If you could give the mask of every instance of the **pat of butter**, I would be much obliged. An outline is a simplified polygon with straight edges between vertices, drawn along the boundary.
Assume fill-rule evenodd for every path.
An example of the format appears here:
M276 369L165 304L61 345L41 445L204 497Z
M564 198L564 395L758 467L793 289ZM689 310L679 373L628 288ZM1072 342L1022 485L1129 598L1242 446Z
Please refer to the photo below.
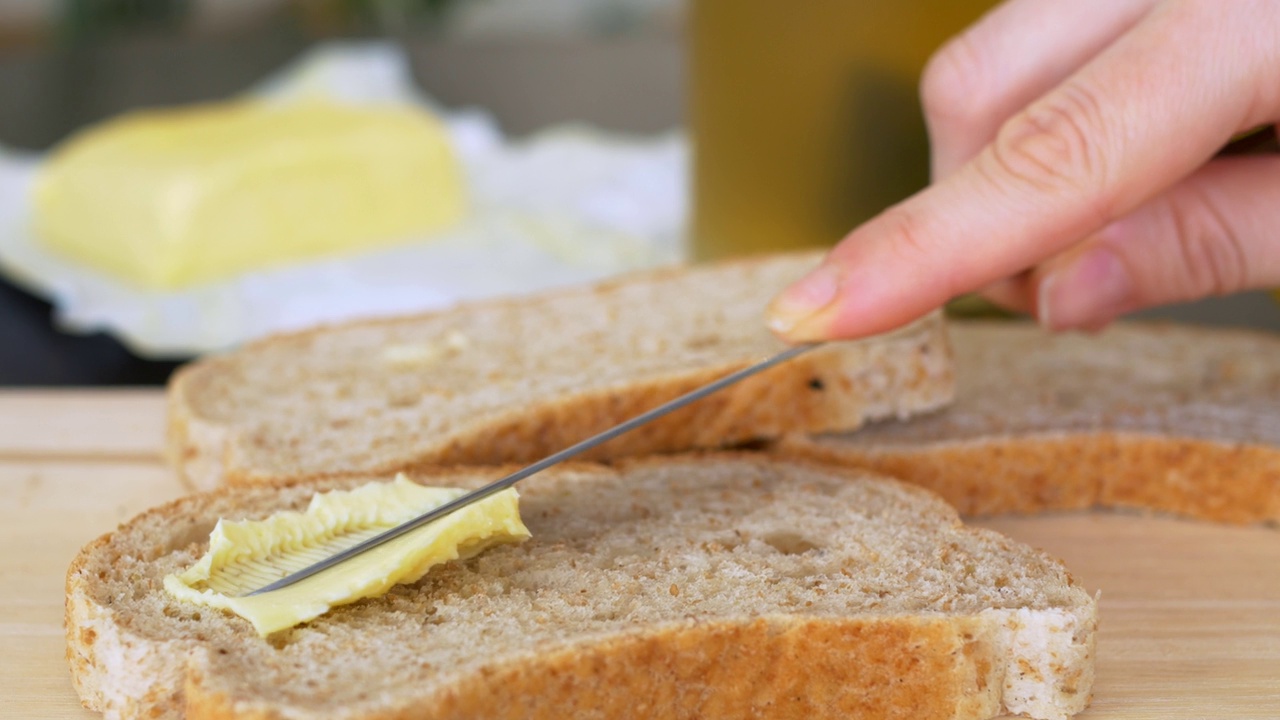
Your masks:
M304 580L272 592L247 597L243 595L423 513L463 494L465 490L419 486L401 475L390 483L373 483L351 490L316 494L305 512L285 511L260 521L218 522L211 535L208 552L190 569L164 578L164 589L177 599L233 612L249 621L262 637L316 618L335 606L385 594L394 584L416 582L434 565L472 556L496 544L522 541L531 535L520 519L516 490L504 490Z
M419 368L434 364L448 357L452 357L465 350L470 344L466 336L455 330L450 330L441 341L431 343L397 344L386 347L382 354L383 362L394 368Z
M424 110L411 106L353 106L313 100L279 105L253 100L132 113L81 132L58 148L40 170L35 186L33 223L36 238L55 251L141 287L174 289L295 260L384 245L443 229L461 219L466 203L464 178L442 123Z

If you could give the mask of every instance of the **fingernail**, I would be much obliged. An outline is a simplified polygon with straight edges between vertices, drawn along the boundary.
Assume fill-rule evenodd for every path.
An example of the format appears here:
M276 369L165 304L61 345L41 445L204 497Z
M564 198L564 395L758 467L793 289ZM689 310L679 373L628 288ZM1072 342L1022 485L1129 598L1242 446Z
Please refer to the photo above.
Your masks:
M822 265L786 289L772 302L767 311L766 322L769 328L778 333L787 335L834 302L839 291L840 279L838 272L830 265Z
M1114 253L1107 249L1099 247L1087 252L1068 265L1052 272L1040 283L1037 300L1037 319L1045 329L1054 330L1096 328L1127 310L1133 294L1133 286L1126 267Z

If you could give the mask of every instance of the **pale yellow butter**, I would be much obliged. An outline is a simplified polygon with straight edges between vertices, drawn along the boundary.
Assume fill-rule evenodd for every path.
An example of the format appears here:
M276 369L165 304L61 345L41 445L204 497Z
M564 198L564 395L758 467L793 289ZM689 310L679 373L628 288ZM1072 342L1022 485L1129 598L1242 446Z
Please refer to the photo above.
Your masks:
M284 511L261 521L219 522L211 534L208 552L188 570L164 578L164 589L177 599L231 611L249 621L262 637L313 619L335 606L386 593L394 584L416 582L432 567L455 559L470 557L495 544L524 541L530 535L519 516L518 496L514 488L500 492L316 575L276 591L249 597L243 595L410 519L463 494L465 490L419 486L401 475L390 483L373 483L351 490L316 494L305 512Z
M132 113L81 132L59 147L41 168L35 185L33 225L36 237L53 250L139 286L172 289L297 260L382 245L440 230L460 220L466 207L464 178L443 125L426 111L412 106L353 106L313 100L278 105L252 100Z
M390 345L383 350L382 357L384 362L391 367L399 369L425 368L449 357L455 356L468 348L470 343L466 336L455 330L450 330L443 339L434 342Z

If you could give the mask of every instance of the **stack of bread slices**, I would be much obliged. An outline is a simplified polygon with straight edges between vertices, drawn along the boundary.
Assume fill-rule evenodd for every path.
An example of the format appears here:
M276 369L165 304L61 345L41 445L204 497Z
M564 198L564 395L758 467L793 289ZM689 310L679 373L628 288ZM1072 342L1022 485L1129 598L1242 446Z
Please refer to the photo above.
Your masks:
M406 475L419 484L474 488L785 347L760 322L768 298L819 260L806 253L644 273L601 285L522 299L475 303L428 315L357 322L267 339L181 369L169 385L169 452L174 468L198 493L145 513L85 547L68 571L67 658L84 704L110 718L910 718L985 719L1011 714L1055 720L1079 714L1090 700L1098 606L1056 559L991 532L963 526L952 503L968 514L1124 504L1234 521L1280 520L1271 415L1280 377L1248 357L1272 349L1263 337L1224 334L1221 353L1169 330L1124 329L1095 341L1047 341L1025 326L953 328L955 353L940 315L930 316L887 336L828 344L520 483L521 513L533 537L436 568L422 578L262 639L241 617L173 599L162 580L200 558L218 520L256 519L305 506L315 493ZM1170 474L1233 461L1241 489L1194 502L1168 489ZM1244 445L1224 408L1256 413ZM1091 464L1077 469L1059 458L1081 451ZM1140 369L1124 360L1134 354L1163 364Z

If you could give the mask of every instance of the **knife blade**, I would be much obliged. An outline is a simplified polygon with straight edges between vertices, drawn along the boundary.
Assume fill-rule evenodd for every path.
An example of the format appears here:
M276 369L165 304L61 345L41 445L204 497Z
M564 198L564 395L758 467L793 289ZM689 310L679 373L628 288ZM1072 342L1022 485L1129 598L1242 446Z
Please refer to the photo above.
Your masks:
M616 437L688 405L724 388L796 357L816 347L819 343L793 346L763 360L713 381L538 461L484 486L439 506L382 533L248 593L244 597L263 594L289 586L323 571L503 490L528 477L593 448Z

